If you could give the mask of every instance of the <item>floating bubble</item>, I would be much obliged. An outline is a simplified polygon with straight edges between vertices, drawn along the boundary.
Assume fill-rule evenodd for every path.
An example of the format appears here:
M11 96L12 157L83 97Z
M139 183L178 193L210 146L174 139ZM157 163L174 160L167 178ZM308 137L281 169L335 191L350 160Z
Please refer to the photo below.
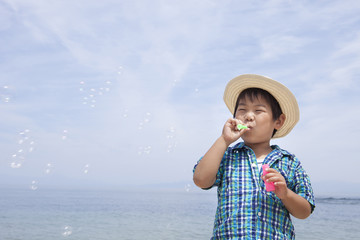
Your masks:
M195 93L198 93L199 91L199 89L197 87L195 90Z
M138 147L138 155L142 155L143 153L143 147Z
M13 161L15 162L10 163L11 168L20 168L22 166L22 162L17 161Z
M144 153L146 154L150 154L151 152L151 146L148 146L144 148Z
M139 130L142 130L145 124L148 124L151 120L151 114L152 113L148 112L144 114L143 118L139 124L138 127Z
M185 190L186 192L190 192L191 188L191 185L190 184L186 184L185 186Z
M148 154L152 153L151 152L152 147L150 146L142 147L142 146L138 148L138 155Z
M121 73L122 75L122 70L123 68L124 67L120 66L119 65L117 73L120 75Z
M174 144L168 144L166 152L167 150L168 153L173 152L176 147L176 143Z
M31 182L30 189L33 190L37 190L38 188L38 182L34 180Z
M151 113L148 112L145 114L144 123L146 123L150 122L151 118Z
M175 127L170 127L167 131L166 137L167 141L167 148L166 150L168 153L173 152L177 145L176 136L176 132Z
M61 136L62 140L66 140L67 138L68 130L63 130L62 137Z
M51 171L53 167L54 166L50 163L49 162L46 166L45 170L45 174L50 174Z
M84 167L83 173L86 174L88 174L89 170L89 166L90 168L89 164L86 164Z
M33 152L35 143L29 134L30 130L27 129L19 133L19 140L17 140L18 146L18 148L14 154L12 154L11 158L11 162L10 164L11 168L18 168L22 167L23 164L30 153Z
M66 237L70 236L73 232L73 230L71 226L66 226L63 228L62 235L62 236Z
M112 82L108 80L102 83L101 82L101 86L94 86L94 84L88 84L91 86L86 86L88 85L85 81L81 81L80 84L79 90L82 96L82 101L83 105L87 105L91 108L95 108L96 107L95 103L97 102L97 98L104 95L104 92L108 92L111 90Z
M128 111L126 108L123 112L123 115L121 115L125 118L129 117L128 116Z
M9 91L9 86L5 85L1 88L0 89L0 101L7 103L10 102L10 98L11 98Z

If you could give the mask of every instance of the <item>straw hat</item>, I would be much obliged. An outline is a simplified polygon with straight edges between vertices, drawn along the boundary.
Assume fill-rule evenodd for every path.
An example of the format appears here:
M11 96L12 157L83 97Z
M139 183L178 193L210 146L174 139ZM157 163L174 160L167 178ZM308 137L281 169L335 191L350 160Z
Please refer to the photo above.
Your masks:
M282 137L288 134L293 128L299 120L299 108L295 96L291 93L289 89L280 83L274 80L264 76L253 74L245 74L234 78L226 86L223 98L227 106L231 113L234 111L237 99L240 93L244 90L248 88L259 88L268 91L278 102L280 106L282 111L286 117L285 121L283 125L276 133L272 138L277 138Z

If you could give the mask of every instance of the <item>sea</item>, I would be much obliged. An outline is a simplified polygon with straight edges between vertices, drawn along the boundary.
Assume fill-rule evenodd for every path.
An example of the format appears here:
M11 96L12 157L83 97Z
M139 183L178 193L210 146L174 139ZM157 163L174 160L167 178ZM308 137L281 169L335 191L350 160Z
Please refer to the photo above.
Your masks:
M210 239L212 230L216 207L216 192L212 190L208 191L198 191L185 186L183 189L129 188L100 190L86 189L44 189L0 188L0 240L7 240L109 240L138 240L142 239L151 240L195 240ZM302 240L321 239L360 239L360 198L327 197L316 197L316 209L310 217L304 220L293 219L296 233L296 239Z

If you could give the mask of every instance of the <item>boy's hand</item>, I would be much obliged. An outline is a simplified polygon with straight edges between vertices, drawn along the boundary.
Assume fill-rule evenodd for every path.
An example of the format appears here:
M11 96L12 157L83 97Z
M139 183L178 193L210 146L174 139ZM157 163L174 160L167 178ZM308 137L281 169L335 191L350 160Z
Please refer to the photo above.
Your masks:
M283 199L287 197L288 191L287 185L285 180L281 173L272 168L269 168L265 170L269 173L261 177L263 180L269 182L273 182L275 186L275 190L274 192L277 197L281 199Z
M304 219L308 217L311 213L311 205L306 199L295 193L291 190L287 188L286 182L283 176L273 168L269 168L265 170L269 173L262 177L263 180L271 182L274 182L275 188L275 192L276 196L280 198L282 202L290 213L297 218Z
M243 133L249 130L250 129L243 129L239 130L237 129L237 125L240 124L245 125L240 120L232 118L231 118L227 120L223 128L223 130L222 135L227 144L229 145L239 139Z

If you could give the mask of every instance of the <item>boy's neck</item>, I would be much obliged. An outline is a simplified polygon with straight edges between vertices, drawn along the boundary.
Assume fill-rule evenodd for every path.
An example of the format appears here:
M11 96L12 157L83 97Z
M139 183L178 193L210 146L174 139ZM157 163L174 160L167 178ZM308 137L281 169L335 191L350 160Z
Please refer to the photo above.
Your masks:
M250 144L244 143L253 150L255 154L257 159L264 159L268 154L272 152L273 149L271 147L269 142L265 142L267 143L262 143Z

